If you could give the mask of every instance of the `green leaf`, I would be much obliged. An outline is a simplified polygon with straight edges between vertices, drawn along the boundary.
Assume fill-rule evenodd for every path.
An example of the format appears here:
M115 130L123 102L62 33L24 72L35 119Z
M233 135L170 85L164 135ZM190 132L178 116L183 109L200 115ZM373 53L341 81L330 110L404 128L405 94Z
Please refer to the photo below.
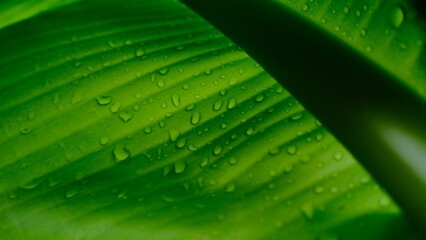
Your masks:
M415 234L392 199L365 171L331 134L284 89L238 47L182 4L172 0L116 1L93 0L80 2L29 19L0 30L0 76L0 217L0 232L3 239L387 239L416 239ZM374 60L390 69L423 95L424 84L421 77L409 78L410 73L422 74L421 65L416 65L421 45L416 45L419 38L409 37L406 44L411 47L403 51L377 46L371 54ZM342 8L322 1L312 5L308 13L315 16L342 20L346 13ZM357 3L352 8L363 12L360 17L355 10L350 16L363 24L374 23L370 2L365 2L367 9ZM407 60L407 66L393 65L387 55ZM353 46L362 47L368 41L352 35ZM354 27L348 23L338 31ZM406 30L421 35L421 30ZM377 30L368 30L371 35ZM302 10L306 7L295 5Z

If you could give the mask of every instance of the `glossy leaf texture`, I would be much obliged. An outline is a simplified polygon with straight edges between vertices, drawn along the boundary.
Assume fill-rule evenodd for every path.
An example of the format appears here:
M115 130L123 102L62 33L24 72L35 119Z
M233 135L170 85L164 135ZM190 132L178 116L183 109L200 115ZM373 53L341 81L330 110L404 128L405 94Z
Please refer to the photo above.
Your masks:
M0 234L6 239L377 239L384 238L415 239L414 234L398 207L320 123L306 111L294 98L242 51L211 26L180 3L172 0L114 1L93 0L81 2L34 17L0 30L0 153ZM420 54L422 45L421 30L409 24L404 35L390 26L388 36L379 36L389 44L374 45L379 37L369 37L379 33L380 18L374 18L378 6L355 2L349 10L335 1L313 1L308 5L290 5L325 24L325 29L332 29L361 50L368 41L372 44L366 51L374 60L392 70L424 95ZM394 42L408 34L404 47L396 48ZM405 65L391 62L394 57L407 60ZM407 26L395 21L398 29ZM329 22L343 22L338 27ZM362 31L370 23L372 28ZM356 29L352 34L347 28ZM350 25L359 22L359 26Z

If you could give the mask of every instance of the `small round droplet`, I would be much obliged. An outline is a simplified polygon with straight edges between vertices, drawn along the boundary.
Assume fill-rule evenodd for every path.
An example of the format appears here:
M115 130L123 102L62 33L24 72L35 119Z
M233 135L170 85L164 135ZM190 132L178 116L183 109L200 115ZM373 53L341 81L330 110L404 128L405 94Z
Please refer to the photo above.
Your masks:
M343 157L343 153L339 151L337 153L336 151L333 155L333 157L336 161L340 161Z
M294 114L289 118L294 121L300 120L303 116L303 114L301 113L295 113L297 114Z
M145 55L145 51L141 49L137 49L135 52L136 57L140 57Z
M236 165L238 161L237 158L232 156L233 157L231 157L228 159L228 163L231 165Z
M235 183L231 183L227 184L225 188L225 192L229 192L227 193L231 192L234 192L236 187Z
M255 97L255 102L259 103L263 101L265 97L263 94L260 94Z
M254 128L252 127L248 128L246 131L246 135L248 136L253 135L254 131Z
M383 196L379 198L379 202L380 206L384 207L388 207L391 203L391 201L388 197L384 196Z
M110 142L110 138L107 136L101 136L99 139L99 144L101 145L105 145L109 143Z
M118 162L123 161L129 158L130 156L130 151L124 147L122 146L116 146L113 151L113 154L115 158Z
M213 148L213 155L217 156L218 155L222 152L223 148L222 145L219 144L217 145Z
M157 87L162 88L166 87L165 86L165 81L162 79L160 79L157 83Z
M97 103L102 106L110 104L112 100L112 98L108 96L100 96L96 98Z
M148 126L144 128L143 131L144 133L148 134L152 133L152 127Z
M404 21L405 17L405 13L403 8L400 4L393 6L390 10L388 15L388 19L390 26L396 29L400 27Z
M20 129L20 133L23 135L27 135L31 133L32 131L32 129L28 127L23 127Z
M208 157L204 157L206 158L203 158L200 164L200 168L201 166L202 168L207 166L209 162L209 158Z
M295 146L290 146L286 148L286 152L290 155L292 155L296 154L297 150L297 147Z
M180 138L176 143L176 147L180 149L185 147L187 143L187 139L185 138Z

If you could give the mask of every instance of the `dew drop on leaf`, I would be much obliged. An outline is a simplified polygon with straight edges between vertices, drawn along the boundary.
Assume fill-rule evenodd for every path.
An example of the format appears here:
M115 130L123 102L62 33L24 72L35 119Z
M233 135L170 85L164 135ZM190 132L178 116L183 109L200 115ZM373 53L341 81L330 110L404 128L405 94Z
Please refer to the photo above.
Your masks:
M295 146L290 146L286 148L286 152L290 155L292 155L296 154L297 150L297 147Z
M236 165L238 161L237 158L232 156L233 157L231 157L228 159L228 163L231 165Z
M336 151L333 155L333 157L336 161L340 161L343 157L343 153L339 151L337 153Z
M312 204L313 203L306 203L304 204L299 206L299 208L301 212L306 219L310 221L311 220L314 218L314 208Z
M214 111L218 111L222 108L223 102L222 100L218 100L220 101L216 101L213 105L213 109Z
M169 131L169 138L171 142L175 142L179 137L180 133L178 130L174 129L173 129Z
M187 143L187 139L185 138L181 138L177 141L176 146L176 147L180 149L185 147Z
M145 51L141 49L137 49L135 52L136 57L140 57L144 55L145 55Z
M236 99L234 98L230 98L232 99L229 99L228 103L227 108L230 109L234 108L236 104Z
M234 192L236 187L235 183L231 183L227 184L225 188L225 192L231 193L229 192Z
M246 135L249 136L253 134L254 132L254 128L253 127L249 127L246 131Z
M124 147L122 146L115 146L113 150L113 154L115 158L118 162L123 161L129 158L130 156L130 151Z
M165 81L162 79L160 79L157 83L157 87L162 88L166 87L165 86Z
M222 152L223 148L222 145L219 144L217 145L213 148L212 154L213 152L213 155L217 156L218 155Z
M116 113L120 110L121 106L121 102L117 102L119 101L115 102L111 105L110 110L111 113Z
M112 99L111 97L107 96L100 96L96 98L97 103L102 106L105 105L107 105L111 103Z
M144 128L143 131L144 133L148 134L152 133L152 127L148 126Z
M172 102L174 106L179 107L180 105L180 96L176 94L174 94L173 96L172 94L171 100L172 98Z
M184 172L186 168L187 167L185 162L181 161L177 161L176 163L175 161L174 167L175 173L179 173L177 174Z
M122 121L126 123L130 121L133 117L133 114L132 113L127 111L122 111L124 112L120 112L119 116Z
M163 68L159 70L158 69L158 73L161 75L165 75L169 72L169 68L165 67L167 68Z
M191 119L191 124L194 125L198 124L200 121L201 117L201 113L200 112L196 112L192 114Z
M404 21L405 17L405 15L404 10L402 6L398 4L398 5L393 6L390 10L388 15L388 19L390 26L396 29L400 27Z
M20 129L20 133L23 135L27 135L31 133L32 129L28 127L23 127Z
M109 143L110 142L110 138L107 136L101 136L99 139L99 144L101 145L105 145Z

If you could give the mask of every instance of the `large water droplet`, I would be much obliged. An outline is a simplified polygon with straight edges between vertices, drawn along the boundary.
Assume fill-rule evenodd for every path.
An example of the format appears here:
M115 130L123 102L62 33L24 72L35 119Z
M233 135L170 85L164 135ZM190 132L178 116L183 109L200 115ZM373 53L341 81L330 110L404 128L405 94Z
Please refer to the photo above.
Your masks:
M172 94L171 100L172 98L172 102L174 106L179 107L180 105L180 96L176 94L174 94L173 96Z
M169 72L169 68L165 67L167 68L163 68L159 70L158 69L158 73L161 75L165 75Z
M403 7L400 5L395 5L390 9L388 17L389 24L394 28L396 29L400 27L404 21L405 17L405 15Z
M292 155L296 154L297 150L297 147L295 146L290 146L286 148L286 152L290 155Z
M198 124L200 121L201 117L201 113L200 112L196 112L192 114L191 119L191 124L194 125Z
M220 101L216 101L213 105L213 109L214 111L218 111L222 108L223 102L222 100L218 100Z
M136 57L140 57L144 55L145 55L145 51L141 49L137 49L135 52Z
M113 151L113 154L115 158L118 162L123 161L129 158L130 156L130 151L126 148L122 146L116 146Z
M179 137L180 133L178 130L174 129L173 129L169 131L169 137L171 142L175 142Z

